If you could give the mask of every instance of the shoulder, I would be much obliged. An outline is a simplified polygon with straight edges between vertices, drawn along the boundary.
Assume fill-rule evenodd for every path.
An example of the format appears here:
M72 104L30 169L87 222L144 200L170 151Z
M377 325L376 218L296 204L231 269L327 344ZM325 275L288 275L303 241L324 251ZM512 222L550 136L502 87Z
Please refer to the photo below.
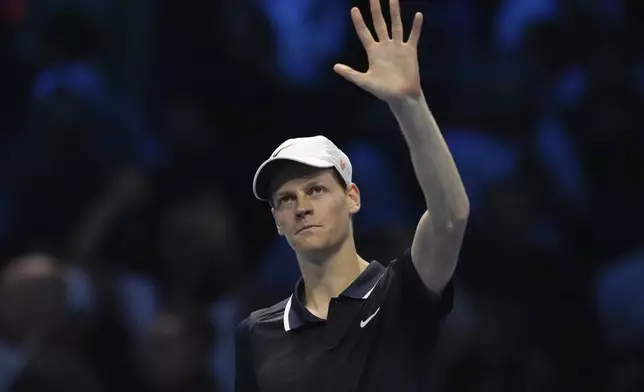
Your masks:
M411 249L409 248L397 257L390 260L385 264L388 270L395 274L399 275L412 273L415 269L413 265L411 253Z
M408 261L411 262L411 248L406 248L403 252L396 257L390 260L389 263L390 266L393 266L402 262Z
M256 310L252 312L238 324L237 329L238 333L243 333L250 334L259 324L266 324L283 323L284 315L286 307L291 297L289 297L269 307Z

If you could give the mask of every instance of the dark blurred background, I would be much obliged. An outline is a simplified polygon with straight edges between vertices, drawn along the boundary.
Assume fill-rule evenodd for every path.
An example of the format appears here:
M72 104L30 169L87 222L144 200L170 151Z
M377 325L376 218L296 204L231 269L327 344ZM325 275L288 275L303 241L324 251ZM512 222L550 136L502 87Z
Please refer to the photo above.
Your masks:
M135 0L1 0L0 11L0 391L233 391L233 326L252 310L288 297L300 272L286 241L277 237L268 207L255 200L250 187L256 167L287 137L323 134L335 141L353 160L356 181L363 194L363 208L355 222L359 252L365 257L386 262L409 247L416 223L424 208L404 141L387 106L332 73L336 61L364 70L367 60L350 23L349 8L355 4L367 11L367 1L331 0ZM418 10L426 16L419 51L425 94L456 160L471 201L472 213L457 273L456 306L447 320L436 356L432 391L644 391L644 150L644 49L644 2L637 0L401 0L406 26Z

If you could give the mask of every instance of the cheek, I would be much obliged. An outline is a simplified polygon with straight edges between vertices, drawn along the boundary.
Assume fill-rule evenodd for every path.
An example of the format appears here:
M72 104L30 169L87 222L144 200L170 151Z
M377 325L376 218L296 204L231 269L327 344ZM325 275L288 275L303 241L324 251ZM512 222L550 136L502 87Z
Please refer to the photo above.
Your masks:
M344 201L345 200L334 200L334 203L329 203L326 207L325 214L327 219L331 221L326 223L331 223L331 225L338 229L348 224L349 220L349 212L348 207Z
M348 216L349 212L347 205L342 201L339 201L333 205L333 212L334 216L338 217L339 220L346 220L347 216Z
M288 234L293 226L294 226L294 219L289 219L288 214L283 212L275 214L274 218L277 225L283 233Z

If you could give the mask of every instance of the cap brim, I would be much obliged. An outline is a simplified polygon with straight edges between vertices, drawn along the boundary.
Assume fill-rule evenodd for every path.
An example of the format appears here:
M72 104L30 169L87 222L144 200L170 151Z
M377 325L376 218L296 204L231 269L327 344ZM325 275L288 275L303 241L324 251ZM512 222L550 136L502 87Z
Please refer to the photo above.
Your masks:
M263 201L268 201L270 198L270 192L269 188L271 179L275 171L280 166L275 163L284 163L285 161L289 161L298 163L317 168L330 168L334 167L333 164L321 159L309 157L274 157L264 162L257 170L253 182L253 191L256 198Z

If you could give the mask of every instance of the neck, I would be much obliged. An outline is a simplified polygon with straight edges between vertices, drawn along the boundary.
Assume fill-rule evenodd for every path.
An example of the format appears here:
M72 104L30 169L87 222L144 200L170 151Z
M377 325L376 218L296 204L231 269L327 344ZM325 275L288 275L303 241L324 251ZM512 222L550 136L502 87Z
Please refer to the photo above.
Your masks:
M323 319L327 319L328 306L331 299L340 295L367 267L368 263L357 254L353 239L350 235L339 247L317 257L309 257L298 255L298 260L304 282L306 307L315 315Z

